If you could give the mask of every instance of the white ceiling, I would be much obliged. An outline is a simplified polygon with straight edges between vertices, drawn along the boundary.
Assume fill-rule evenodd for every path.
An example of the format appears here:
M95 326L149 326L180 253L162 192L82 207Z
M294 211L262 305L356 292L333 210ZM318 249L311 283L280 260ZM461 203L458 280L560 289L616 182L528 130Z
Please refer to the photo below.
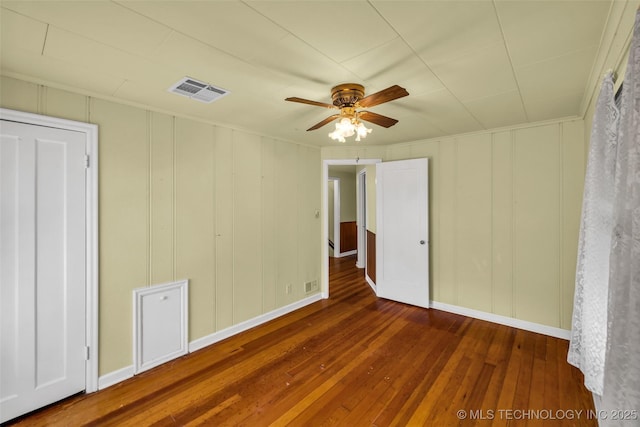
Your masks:
M602 41L614 0L534 1L515 0L433 1L54 1L1 1L1 73L105 97L293 141L317 145L335 145L327 136L332 124L310 133L304 130L333 113L322 108L283 101L287 97L294 96L330 103L330 87L345 82L362 83L368 95L395 84L405 87L410 96L371 108L374 112L398 119L399 123L387 130L372 124L373 132L364 142L368 144L388 144L583 114L587 87L596 62L610 48ZM167 92L170 86L186 75L229 90L231 94L211 104L204 104Z

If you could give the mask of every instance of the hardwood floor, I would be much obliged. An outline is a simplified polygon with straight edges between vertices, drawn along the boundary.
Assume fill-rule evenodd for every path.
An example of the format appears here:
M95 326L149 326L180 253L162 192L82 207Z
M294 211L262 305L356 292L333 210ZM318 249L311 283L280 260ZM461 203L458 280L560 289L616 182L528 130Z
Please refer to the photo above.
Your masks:
M305 426L420 426L480 425L596 426L598 422L586 411L594 409L591 396L582 385L582 375L566 362L568 343L562 340L431 309L427 310L376 298L363 278L363 271L356 269L354 257L330 259L331 297L209 347L178 359L97 393L76 396L16 421L15 425L54 426L163 426L282 425Z

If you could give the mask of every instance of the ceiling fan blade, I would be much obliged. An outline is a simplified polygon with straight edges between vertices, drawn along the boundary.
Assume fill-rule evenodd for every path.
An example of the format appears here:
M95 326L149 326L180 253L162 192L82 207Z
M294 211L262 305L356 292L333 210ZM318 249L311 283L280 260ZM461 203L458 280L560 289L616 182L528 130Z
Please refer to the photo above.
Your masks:
M295 102L300 103L317 106L334 109L338 107L331 104L324 103L316 101L309 100L296 97L290 97L285 99L285 101Z
M356 103L361 107L372 107L384 103L409 95L405 88L403 88L397 85L395 85L388 88L373 94L367 96L360 100Z
M375 113L367 111L359 112L358 117L363 120L376 124L383 127L388 128L396 124L398 120L385 116Z
M330 116L308 129L306 130L308 131L315 130L329 123L339 117L341 116L339 114L335 114L335 115Z

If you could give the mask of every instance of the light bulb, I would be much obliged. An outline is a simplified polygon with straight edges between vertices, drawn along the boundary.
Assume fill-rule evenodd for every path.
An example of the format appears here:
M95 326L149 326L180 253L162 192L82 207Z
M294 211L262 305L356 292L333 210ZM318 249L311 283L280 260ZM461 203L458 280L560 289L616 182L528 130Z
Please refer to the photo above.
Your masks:
M365 127L363 123L359 122L356 117L342 117L335 125L335 130L327 135L332 139L343 143L346 142L346 138L356 135L355 141L359 142L361 138L365 138L372 130Z
M367 133L371 133L372 129L369 129L365 127L363 123L359 122L356 130L358 135L358 138L364 138L369 134Z

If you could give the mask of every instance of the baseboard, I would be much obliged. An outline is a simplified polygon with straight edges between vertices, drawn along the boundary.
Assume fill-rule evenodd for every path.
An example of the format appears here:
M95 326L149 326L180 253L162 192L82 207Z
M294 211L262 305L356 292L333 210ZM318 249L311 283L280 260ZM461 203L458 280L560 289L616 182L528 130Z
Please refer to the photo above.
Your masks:
M567 340L569 340L571 335L571 331L563 329L540 324L495 314L472 309L448 304L435 301L430 301L430 307L436 309L466 316L512 327Z
M189 352L193 352L242 332L296 310L313 303L322 299L322 294L315 294L286 306L282 307L248 320L195 340L189 343Z
M188 346L189 352L193 352L249 329L272 320L320 300L324 297L320 294L313 295L288 305L274 310L204 337L189 342ZM121 369L114 371L99 377L98 382L98 391L126 380L134 376L134 366L130 365Z
M336 253L334 249L335 256L334 254L334 257L339 258L353 255L357 254L357 250L348 251L346 252Z
M131 365L109 373L99 377L98 382L98 390L101 390L133 377L134 375L134 367L135 366Z
M372 280L366 273L365 275L365 279L366 281L369 285L372 288L373 292L377 294L377 290L376 285Z

